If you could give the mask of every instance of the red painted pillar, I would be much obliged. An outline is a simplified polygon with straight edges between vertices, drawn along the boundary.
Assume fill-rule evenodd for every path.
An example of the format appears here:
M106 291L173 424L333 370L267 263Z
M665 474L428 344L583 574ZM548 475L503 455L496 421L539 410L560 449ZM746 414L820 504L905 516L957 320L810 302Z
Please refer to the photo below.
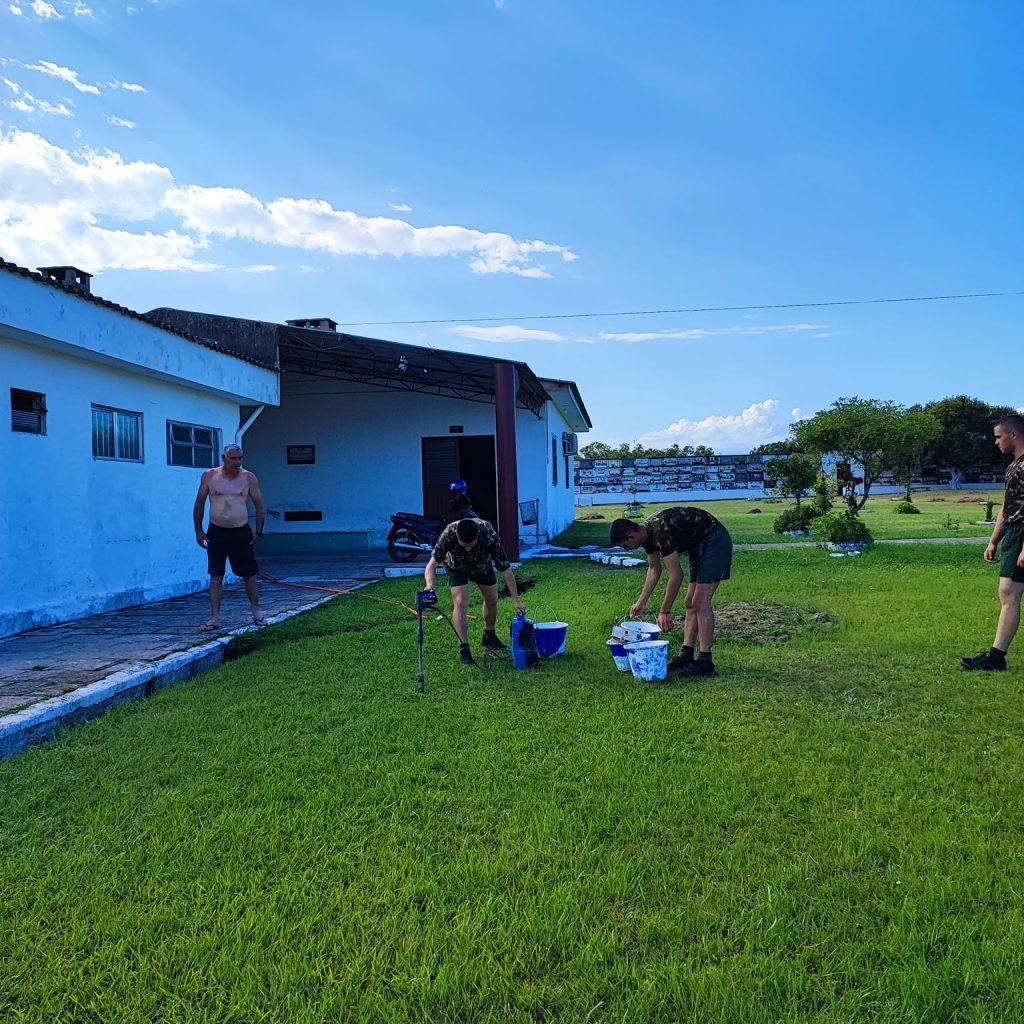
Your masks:
M516 420L516 379L515 367L506 363L494 363L497 479L497 497L500 539L508 556L513 561L519 560L519 525Z

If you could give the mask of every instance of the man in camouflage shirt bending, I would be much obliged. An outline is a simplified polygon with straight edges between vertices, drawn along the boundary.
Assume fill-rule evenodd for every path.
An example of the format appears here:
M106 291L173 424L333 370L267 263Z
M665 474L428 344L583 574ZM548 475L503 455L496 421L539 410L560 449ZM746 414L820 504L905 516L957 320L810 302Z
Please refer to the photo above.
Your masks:
M460 641L459 661L463 664L472 664L473 660L468 641L467 612L468 583L472 582L481 590L484 607L484 629L482 645L493 650L504 650L505 646L495 633L498 599L496 570L502 574L517 611L521 613L525 611L510 564L494 527L486 521L474 518L464 518L447 526L438 538L424 574L426 590L434 591L437 567L444 566L448 573L453 601L453 622Z
M1006 486L1003 503L984 554L985 560L990 563L1000 562L999 590L1000 612L995 638L991 648L974 657L961 658L961 666L968 670L1001 671L1006 669L1006 654L1019 626L1024 585L1024 415L1010 415L1000 420L994 427L995 443L1003 455L1012 455L1013 459L1005 474Z
M640 595L629 614L636 616L643 614L666 566L669 576L658 619L659 627L667 638L672 628L672 608L684 579L679 555L685 551L689 559L690 579L685 598L686 611L681 652L669 662L669 669L690 677L716 675L712 654L715 621L712 600L720 582L731 578L732 540L726 528L710 513L695 507L673 507L656 514L640 524L626 518L614 520L610 532L610 543L633 551L641 546L648 555L648 572ZM700 655L695 659L695 646L699 640Z

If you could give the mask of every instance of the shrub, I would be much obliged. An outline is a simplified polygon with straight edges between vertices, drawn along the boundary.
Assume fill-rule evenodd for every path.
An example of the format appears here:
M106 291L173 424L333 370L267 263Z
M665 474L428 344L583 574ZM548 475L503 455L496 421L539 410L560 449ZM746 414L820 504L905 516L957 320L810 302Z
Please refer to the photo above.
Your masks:
M781 512L775 519L773 523L774 533L783 534L792 531L808 529L814 516L813 510L807 505L789 508Z
M822 475L814 488L815 496L809 501L809 506L812 510L814 518L828 514L832 509L834 491L828 479Z
M812 526L815 541L821 545L832 543L836 544L853 542L873 544L873 537L869 528L856 516L852 516L847 513L832 513L815 519Z
M920 514L920 510L912 501L901 501L896 505L894 510L898 514Z

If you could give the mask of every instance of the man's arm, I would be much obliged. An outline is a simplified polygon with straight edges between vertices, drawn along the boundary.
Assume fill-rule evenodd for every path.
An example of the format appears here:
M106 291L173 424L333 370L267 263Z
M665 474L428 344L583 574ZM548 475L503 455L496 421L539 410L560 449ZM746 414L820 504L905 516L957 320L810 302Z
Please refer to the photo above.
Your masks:
M994 563L997 559L997 549L999 541L1005 531L1005 519L1006 495L1004 491L1004 499L997 517L994 527L984 554L984 558L987 562Z
M261 536L263 532L265 516L265 506L260 489L258 480L255 475L250 472L249 491L249 495L253 503L255 511L255 536Z
M495 569L503 574L509 569L511 563L502 545L497 533L493 528L489 528L489 536L488 545L486 553L494 564Z
M434 591L435 587L436 573L438 564L433 554L428 561L424 571L425 589Z
M648 568L645 581L639 597L630 610L631 615L638 616L644 613L648 602L660 579L662 572L662 559L659 552L654 552L648 555Z
M430 590L435 590L436 573L439 566L446 564L446 559L452 547L455 527L451 525L443 530L436 541L430 558L424 571L425 587Z
M665 593L658 619L660 628L665 632L669 632L672 627L672 608L677 597L683 581L683 572L678 552L674 551L664 556L664 563L668 571L668 580L666 586Z
M201 481L194 505L193 515L196 539L200 547L206 548L207 538L203 528L203 518L205 510L205 506L209 493L208 470L202 474Z
M519 595L514 574L510 566L502 571L502 574L517 611L521 613L525 612L525 608Z

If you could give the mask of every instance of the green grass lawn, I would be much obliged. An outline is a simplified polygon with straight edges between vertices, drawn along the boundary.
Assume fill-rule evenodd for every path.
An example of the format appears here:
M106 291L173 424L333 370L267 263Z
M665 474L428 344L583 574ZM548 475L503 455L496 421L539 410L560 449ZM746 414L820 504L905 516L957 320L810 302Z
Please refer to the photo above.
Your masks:
M928 538L959 536L988 537L992 526L976 525L984 515L979 503L988 496L1000 504L1003 492L992 491L979 493L923 492L915 495L914 502L921 514L912 515L896 514L891 496L870 498L864 511L864 520L877 539ZM736 543L781 543L806 542L809 538L790 538L773 533L772 522L783 509L793 506L793 501L721 500L708 502L693 502L693 506L705 508L726 525ZM552 542L572 547L590 544L608 545L608 528L614 519L623 516L624 504L578 507L576 521ZM677 501L670 503L651 503L644 506L646 516L670 506L690 503ZM949 516L960 525L952 530L943 525ZM752 508L761 508L761 514L751 514ZM593 515L600 515L602 519L583 519ZM842 510L842 505L838 502L835 510ZM966 497L971 501L957 501Z
M882 547L856 559L832 559L814 548L741 553L720 603L771 601L832 616L781 644L724 639L715 652L722 675L695 683L643 684L615 672L604 644L612 622L640 588L640 574L581 561L528 563L527 607L570 621L569 654L529 672L460 668L445 624L428 623L428 693L415 692L414 626L399 609L352 596L252 637L247 657L64 734L0 765L0 1020L62 1022L572 1021L703 1022L1018 1021L1024 1017L1024 691L1019 659L1002 675L965 676L955 660L989 643L997 611L995 573L970 546ZM415 580L377 585L373 594L409 599Z

